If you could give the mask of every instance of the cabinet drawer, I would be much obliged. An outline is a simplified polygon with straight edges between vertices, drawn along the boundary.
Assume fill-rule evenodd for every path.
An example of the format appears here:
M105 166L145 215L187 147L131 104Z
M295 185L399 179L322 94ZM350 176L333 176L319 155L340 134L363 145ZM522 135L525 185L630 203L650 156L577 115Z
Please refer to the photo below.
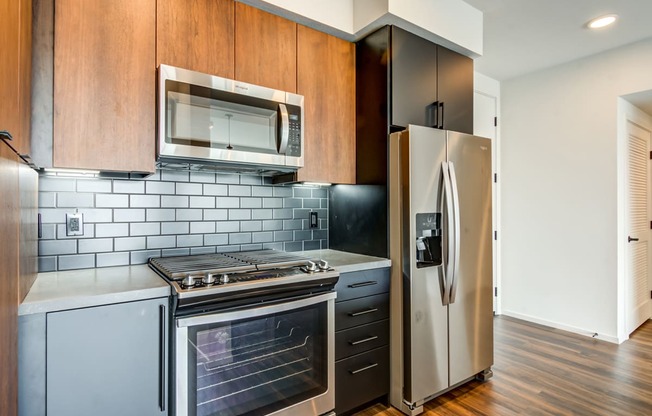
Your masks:
M368 323L389 318L389 293L382 294L338 303L335 306L335 330L337 331Z
M386 346L336 362L335 367L335 398L336 414L340 414L388 393L389 385L389 347Z
M342 273L335 288L337 292L337 302L388 292L390 283L390 268L384 268L382 269L374 269L347 273Z
M383 320L381 321L352 328L335 333L335 359L338 360L349 357L353 355L358 354L389 344L389 320Z

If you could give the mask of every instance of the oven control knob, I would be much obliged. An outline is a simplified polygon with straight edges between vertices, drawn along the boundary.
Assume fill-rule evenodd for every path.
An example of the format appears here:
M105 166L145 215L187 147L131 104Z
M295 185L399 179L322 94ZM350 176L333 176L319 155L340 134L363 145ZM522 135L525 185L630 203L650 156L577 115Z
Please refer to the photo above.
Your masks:
M215 274L210 273L206 273L202 279L202 282L207 285L211 285L216 283L217 280Z
M320 270L326 271L330 268L329 267L328 261L324 260L320 260L318 264Z
M229 282L230 280L228 274L223 274L219 276L219 281L224 284Z
M190 287L194 286L196 281L194 276L190 275L188 275L182 280L181 285L185 287Z
M308 261L306 264L305 269L309 272L313 272L317 271L317 267L315 263L311 261Z

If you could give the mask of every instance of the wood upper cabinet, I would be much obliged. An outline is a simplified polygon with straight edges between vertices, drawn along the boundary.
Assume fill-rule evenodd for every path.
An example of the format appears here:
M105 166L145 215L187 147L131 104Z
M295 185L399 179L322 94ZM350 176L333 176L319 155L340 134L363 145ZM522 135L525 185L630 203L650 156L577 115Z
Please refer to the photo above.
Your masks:
M297 24L291 21L244 4L237 2L235 6L235 76L236 80L294 93L297 93Z
M355 45L351 43L327 34L299 25L297 32L297 93L305 96L304 157L304 167L299 170L296 178L300 181L325 182L343 184L355 184Z
M18 153L25 155L30 154L30 93L31 71L31 42L32 0L0 0L0 15L4 21L0 28L0 60L2 64L0 68L0 130L6 130L13 136L13 140L8 144Z
M233 0L157 0L157 32L156 36L157 52L157 65L165 64L231 79L234 79L234 12L235 6Z
M53 166L62 168L96 169L110 171L151 172L155 171L155 118L156 74L155 70L156 0L57 0L55 10L54 78L54 115Z

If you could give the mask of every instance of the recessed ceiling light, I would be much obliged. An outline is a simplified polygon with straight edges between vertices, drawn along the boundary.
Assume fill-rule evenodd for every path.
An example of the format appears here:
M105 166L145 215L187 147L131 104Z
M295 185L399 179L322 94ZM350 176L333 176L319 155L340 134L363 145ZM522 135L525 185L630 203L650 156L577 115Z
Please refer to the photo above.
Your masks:
M610 14L593 19L587 23L587 27L593 29L603 28L604 27L612 24L616 21L617 17L618 16L614 14Z

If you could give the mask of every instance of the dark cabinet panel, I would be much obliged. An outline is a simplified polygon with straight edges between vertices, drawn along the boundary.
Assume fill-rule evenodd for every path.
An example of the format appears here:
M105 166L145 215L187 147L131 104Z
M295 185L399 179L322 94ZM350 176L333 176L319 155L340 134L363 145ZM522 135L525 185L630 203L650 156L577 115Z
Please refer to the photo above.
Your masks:
M362 354L356 355L336 363L335 369L336 377L336 407L335 411L338 415L353 409L363 404L386 394L389 388L389 347L385 346Z
M336 303L335 312L335 330L337 331L352 327L369 323L380 320L389 318L389 293L382 294Z
M336 361L377 348L389 344L389 320L382 320L377 322L348 329L337 332L335 341Z
M379 269L365 270L347 273L342 274L336 286L337 296L337 301L340 302L347 300L389 292L390 276L389 268Z
M442 105L439 110L444 113L439 116L443 122L443 129L473 134L473 60L439 45L438 50L438 100Z
M389 298L390 268L381 268L342 273L336 286L337 296L335 314L336 398L336 413L341 414L387 394L389 390L389 359L388 355L389 333Z
M391 89L392 93L390 115L391 113L391 125L405 127L410 124L434 126L434 119L433 115L437 109L436 106L438 86L438 66L437 45L392 25L391 38Z

